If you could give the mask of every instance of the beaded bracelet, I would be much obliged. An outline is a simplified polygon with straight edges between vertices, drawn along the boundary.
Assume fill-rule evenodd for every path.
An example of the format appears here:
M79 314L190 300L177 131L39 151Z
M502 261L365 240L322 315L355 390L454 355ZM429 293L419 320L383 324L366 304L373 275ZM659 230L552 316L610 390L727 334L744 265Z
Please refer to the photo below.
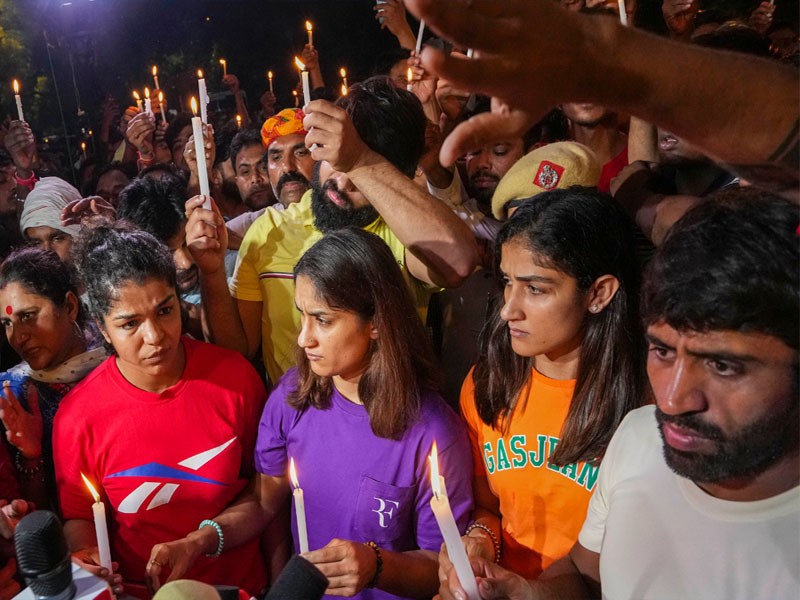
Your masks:
M43 459L39 458L34 467L26 467L22 461L22 452L15 452L14 459L14 464L18 472L28 478L33 478L42 474L44 463Z
M211 554L206 554L206 557L211 558L215 558L220 556L222 552L224 545L224 538L221 526L216 522L212 520L202 520L198 528L198 531L206 526L210 526L217 530L218 538L218 544L217 548L215 552Z
M496 536L492 530L484 524L477 522L472 522L465 531L465 535L469 535L470 532L475 529L480 529L486 532L489 536L492 542L494 549L494 562L498 564L501 553L500 544Z
M378 580L382 572L383 564L382 555L381 557L380 549L374 541L370 541L363 544L369 547L375 552L376 556L376 570L374 575L371 580L367 583L366 588L373 588L377 586Z

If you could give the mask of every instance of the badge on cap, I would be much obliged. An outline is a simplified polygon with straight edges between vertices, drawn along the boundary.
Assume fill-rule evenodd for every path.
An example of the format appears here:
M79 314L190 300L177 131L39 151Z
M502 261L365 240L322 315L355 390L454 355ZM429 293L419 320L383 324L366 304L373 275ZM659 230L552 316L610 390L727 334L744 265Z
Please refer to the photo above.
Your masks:
M550 190L556 187L561 179L564 171L564 167L548 161L543 160L541 163L534 180L534 184L546 190Z

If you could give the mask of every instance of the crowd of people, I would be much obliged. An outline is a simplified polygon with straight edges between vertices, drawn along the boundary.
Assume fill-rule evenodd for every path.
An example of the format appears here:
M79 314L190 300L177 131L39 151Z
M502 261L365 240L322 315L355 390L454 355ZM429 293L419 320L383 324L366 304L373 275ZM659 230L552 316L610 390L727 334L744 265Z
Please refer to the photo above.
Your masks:
M235 75L225 74L242 123L218 111L201 127L211 198L203 197L190 115L126 109L117 126L107 103L97 156L83 164L74 186L41 154L35 123L11 120L0 143L0 318L4 332L0 401L0 536L9 538L17 521L33 509L51 509L61 517L74 563L107 580L118 598L158 598L178 578L240 588L247 596L262 597L293 553L300 553L328 579L328 596L468 600L434 516L430 460L432 447L481 598L794 598L800 593L800 395L797 388L800 327L800 105L797 30L773 20L774 4L765 1L731 21L690 0L663 0L665 38L636 29L636 4L588 0L386 0L374 6L376 20L395 35L397 46L379 54L374 76L340 90L325 88L318 49L306 44L302 56L311 76L313 99L302 107L281 107L270 91L249 111ZM107 510L113 568L101 565L90 494L83 479L94 483ZM0 598L12 598L20 588L12 551L4 552ZM409 16L424 20L433 35L419 51ZM304 492L303 520L291 495L298 484Z

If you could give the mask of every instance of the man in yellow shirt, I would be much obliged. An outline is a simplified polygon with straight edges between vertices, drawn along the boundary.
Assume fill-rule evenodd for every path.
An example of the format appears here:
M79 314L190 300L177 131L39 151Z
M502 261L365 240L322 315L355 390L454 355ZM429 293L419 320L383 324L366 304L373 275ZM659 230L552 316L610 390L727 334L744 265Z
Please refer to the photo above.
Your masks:
M425 118L419 101L411 93L396 89L386 77L376 77L351 88L335 105L319 99L304 107L306 143L316 161L311 190L297 203L280 212L268 209L252 226L242 242L230 291L224 276L223 255L228 240L219 211L203 211L199 197L188 200L187 243L201 271L202 292L212 341L252 357L261 343L268 374L273 381L294 364L294 346L300 318L294 306L293 267L305 251L326 232L347 226L357 226L377 234L390 246L422 311L432 288L457 286L475 267L477 252L472 232L445 205L411 181L424 145Z

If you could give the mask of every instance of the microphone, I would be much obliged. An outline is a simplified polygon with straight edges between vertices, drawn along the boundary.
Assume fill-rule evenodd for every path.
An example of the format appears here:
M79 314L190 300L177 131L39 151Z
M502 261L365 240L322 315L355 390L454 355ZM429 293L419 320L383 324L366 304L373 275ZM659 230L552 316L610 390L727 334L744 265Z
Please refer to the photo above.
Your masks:
M53 512L43 510L34 512L24 517L17 525L14 536L18 570L29 587L16 596L14 600L112 600L111 590L106 582L73 564L59 520Z
M330 581L314 565L298 555L294 555L286 565L280 575L266 595L265 600L321 600Z

